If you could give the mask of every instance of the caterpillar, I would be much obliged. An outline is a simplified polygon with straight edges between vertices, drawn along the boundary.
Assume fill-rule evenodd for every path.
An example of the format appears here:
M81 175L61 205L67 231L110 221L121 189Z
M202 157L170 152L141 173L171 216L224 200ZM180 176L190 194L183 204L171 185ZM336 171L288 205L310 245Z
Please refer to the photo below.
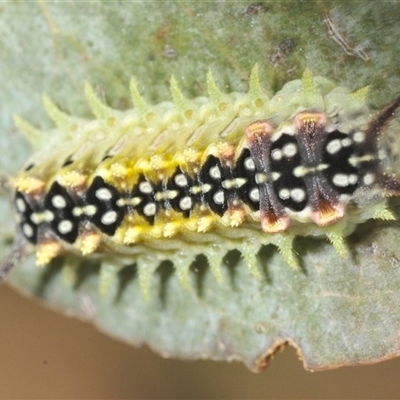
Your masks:
M36 265L46 266L57 256L64 255L66 265L70 266L87 257L101 259L100 290L104 294L119 270L128 264L137 263L139 281L144 297L149 298L149 284L153 274L163 260L172 260L183 288L188 286L189 267L198 254L204 254L216 279L222 281L222 259L230 249L239 250L252 275L260 277L256 256L262 246L275 245L289 266L298 269L298 260L292 246L295 236L327 237L341 257L347 252L344 238L353 232L356 226L370 219L394 220L396 216L388 209L388 197L400 195L400 182L393 173L390 149L385 140L385 133L400 103L400 97L375 115L367 108L368 87L352 92L306 70L301 78L288 82L272 97L261 88L257 64L250 75L248 93L224 93L219 89L211 72L207 76L208 98L186 99L173 76L170 81L172 101L153 105L147 103L139 92L136 80L132 78L130 88L134 108L126 111L114 110L102 103L88 83L85 87L86 97L96 119L90 121L67 115L44 95L44 106L56 126L54 130L43 132L16 116L15 123L39 149L19 174L10 180L19 232L11 253L0 269L0 281L28 247L36 252Z

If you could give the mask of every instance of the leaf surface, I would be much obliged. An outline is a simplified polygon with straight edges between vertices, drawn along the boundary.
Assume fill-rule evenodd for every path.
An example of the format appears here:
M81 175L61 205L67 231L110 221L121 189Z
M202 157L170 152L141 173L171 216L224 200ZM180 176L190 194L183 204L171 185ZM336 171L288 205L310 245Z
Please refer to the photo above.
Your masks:
M32 151L12 123L12 115L17 113L43 129L52 126L41 105L42 94L47 93L64 110L78 116L91 116L84 98L84 82L89 80L109 105L118 109L129 109L129 79L134 74L148 100L154 103L170 99L168 84L171 74L175 75L188 98L206 94L206 73L211 68L221 89L228 91L246 91L250 68L257 62L263 70L262 81L265 89L273 93L287 81L298 78L306 68L354 90L371 84L370 105L379 108L395 97L400 86L400 32L398 28L399 3L355 2L276 2L254 3L244 1L210 3L174 2L7 3L1 6L0 30L1 148L0 168L11 174L18 170ZM281 344L289 342L298 348L306 367L314 370L381 361L399 355L399 312L400 254L398 225L371 222L361 226L348 240L352 253L348 259L341 259L327 242L315 239L298 239L295 244L303 265L302 271L293 271L283 261L274 247L262 249L263 278L258 281L252 277L236 252L227 254L223 271L225 284L219 285L211 274L204 257L200 256L192 267L189 290L183 290L170 264L164 262L152 279L152 298L148 303L141 297L135 267L126 267L118 276L106 297L100 297L98 291L98 265L91 263L80 269L78 283L73 287L62 284L62 272L57 263L43 270L35 267L31 257L11 273L9 282L19 290L39 297L56 309L91 321L108 334L137 345L145 343L166 356L189 359L208 358L221 360L242 359L251 369L260 370L265 366L266 359ZM12 214L7 199L1 199L1 254L5 257L13 234ZM329 33L326 16L330 19L349 47L341 47ZM367 55L358 55L356 45Z

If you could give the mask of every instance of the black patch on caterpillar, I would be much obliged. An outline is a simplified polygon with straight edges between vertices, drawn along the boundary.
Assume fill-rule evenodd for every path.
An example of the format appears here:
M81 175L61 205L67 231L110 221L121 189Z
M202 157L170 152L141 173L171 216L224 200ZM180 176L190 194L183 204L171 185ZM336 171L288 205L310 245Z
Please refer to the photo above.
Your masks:
M193 210L195 203L193 200L193 196L189 190L194 186L194 180L187 174L183 173L180 167L178 167L172 176L168 179L167 186L167 190L173 192L179 193L170 200L171 207L176 211L181 212L186 219L190 216L190 212Z
M105 183L102 177L96 176L93 181L86 194L85 202L87 206L95 206L95 213L89 217L89 220L104 233L110 236L112 236L123 220L125 213L125 209L117 204L122 197L116 188L109 184Z
M68 243L72 244L76 241L79 231L80 218L74 215L73 212L75 204L68 192L66 188L62 187L58 182L54 182L51 187L45 198L44 205L44 210L52 213L53 218L49 222L50 229L60 238Z

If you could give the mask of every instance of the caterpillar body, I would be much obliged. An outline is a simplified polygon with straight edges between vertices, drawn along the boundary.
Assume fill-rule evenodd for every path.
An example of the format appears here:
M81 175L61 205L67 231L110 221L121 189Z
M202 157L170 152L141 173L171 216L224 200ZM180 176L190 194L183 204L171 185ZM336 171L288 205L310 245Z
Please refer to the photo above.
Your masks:
M136 263L144 297L149 297L149 283L153 273L163 260L172 260L183 287L188 285L189 267L197 255L204 254L216 279L222 281L221 263L228 250L239 249L252 275L258 277L257 254L261 246L272 244L277 246L286 262L295 269L299 265L291 243L296 236L327 237L341 256L347 254L344 239L359 224L371 218L390 220L396 218L387 207L387 197L400 195L400 181L392 174L389 148L384 142L384 132L400 104L400 98L375 115L366 106L367 87L352 93L327 79L313 76L307 69L302 78L288 83L271 98L260 87L257 64L251 72L248 94L224 94L218 88L211 73L207 77L209 98L185 99L175 79L171 78L172 102L148 105L139 92L135 79L130 82L134 109L123 112L109 108L98 99L90 85L86 85L87 100L97 119L89 121L70 116L61 111L47 96L43 104L58 128L49 132L41 132L17 116L16 124L35 143L42 143L42 148L29 160L25 169L11 180L16 214L20 232L17 249L32 247L36 253L36 264L43 266L59 255L65 255L69 267L80 257L101 257L100 286L104 293L117 271L125 265ZM2 267L3 276L17 257L13 253Z

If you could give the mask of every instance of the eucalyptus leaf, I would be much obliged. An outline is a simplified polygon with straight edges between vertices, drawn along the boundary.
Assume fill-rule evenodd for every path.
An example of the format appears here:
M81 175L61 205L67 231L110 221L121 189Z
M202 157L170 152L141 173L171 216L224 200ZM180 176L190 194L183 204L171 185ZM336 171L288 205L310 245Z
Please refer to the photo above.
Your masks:
M263 72L261 79L266 90L273 93L288 81L299 78L306 68L353 90L370 85L370 104L372 108L382 107L395 97L400 86L400 32L398 25L400 7L398 2L353 1L259 2L92 2L15 2L2 3L0 10L0 97L1 101L0 168L11 175L20 169L32 150L13 124L12 117L16 113L42 129L52 126L40 102L45 92L64 110L76 116L91 117L84 95L84 82L89 81L109 106L123 110L131 107L129 99L129 79L135 76L146 99L154 103L170 99L169 80L173 73L188 98L206 94L206 74L211 69L223 91L247 91L250 69L257 62ZM32 256L11 273L8 282L22 292L32 294L60 311L91 321L106 333L135 345L145 343L163 355L188 359L208 358L220 360L240 359L253 370L263 369L269 356L282 344L291 343L299 350L306 368L316 370L382 361L398 355L400 269L399 228L397 224L370 222L360 226L348 240L352 256L343 260L326 241L298 238L296 245L303 266L300 271L292 271L283 261L275 248L267 247L262 252L263 277L260 281L251 276L237 252L227 253L222 271L225 284L218 284L212 275L204 257L200 256L191 268L189 290L183 290L169 262L162 263L151 282L152 299L145 301L141 295L135 266L126 267L117 275L107 296L100 297L98 289L98 264L91 262L78 269L76 285L68 285L58 262L44 269L36 268ZM0 207L1 227L0 255L6 256L13 234L11 207L5 195Z

